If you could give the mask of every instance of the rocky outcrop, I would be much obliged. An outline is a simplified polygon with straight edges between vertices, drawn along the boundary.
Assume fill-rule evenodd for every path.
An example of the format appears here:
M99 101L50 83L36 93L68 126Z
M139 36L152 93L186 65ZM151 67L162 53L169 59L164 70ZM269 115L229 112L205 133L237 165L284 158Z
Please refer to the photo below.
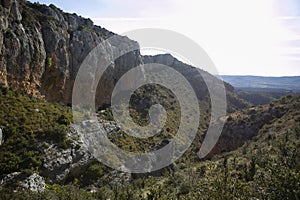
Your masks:
M94 26L90 19L85 19L74 14L68 14L63 12L59 9L52 5L48 7L47 5L34 4L21 0L6 0L1 2L0 9L0 83L13 88L35 96L40 97L52 102L62 102L66 104L71 103L72 87L78 70L81 64L86 57L98 44L114 34L98 26ZM106 43L107 54L102 64L110 63L111 66L99 84L99 88L105 90L98 92L98 104L109 103L110 98L109 96L116 81L127 71L131 68L141 64L142 60L138 51L131 52L117 60L111 60L112 54L116 47L112 44ZM122 37L121 45L125 46L137 43L125 37Z
M72 142L69 148L65 149L60 148L53 144L48 147L48 148L43 150L45 155L46 155L43 159L42 175L48 179L50 183L57 183L61 182L66 179L66 177L75 170L82 168L87 165L94 160L88 151L84 148L80 139L76 132L73 131L68 133L67 137Z
M117 35L99 26L95 26L91 20L80 17L75 14L71 14L65 13L53 5L48 6L35 3L33 4L23 0L4 0L0 6L0 83L15 89L37 97L43 98L51 102L61 102L65 104L71 103L72 91L75 79L80 66L89 53L100 43L112 36ZM195 72L196 68L179 61L169 54L154 56L146 56L142 57L138 49L126 54L115 60L113 55L118 51L120 46L126 47L134 45L138 47L138 43L125 37L119 37L118 42L105 42L103 48L98 64L102 66L109 66L100 80L98 86L96 96L96 102L97 106L101 106L105 104L110 104L111 96L114 86L121 76L129 70L143 63L151 63L156 62L170 66L182 73L192 84L199 99L207 101L209 96L206 85L201 75ZM212 81L218 79L208 73L203 71L203 75L211 77ZM226 84L226 90L231 91L234 89L228 84ZM246 106L241 102L240 107ZM136 81L133 79L128 82Z
M34 192L40 192L44 191L45 187L45 182L44 178L39 175L35 173L20 182L20 187L24 189L30 190Z
M4 140L3 135L2 129L0 127L0 145L2 145Z
M0 181L0 189L8 187L15 187L16 181L19 180L20 176L21 178L21 173L19 172L15 172L10 174L9 174L3 177Z
M12 188L16 190L30 190L34 192L40 192L44 191L45 187L45 179L41 176L35 173L34 173L30 175L29 176L23 173L19 172L15 172L5 176L4 178L0 180L0 188Z

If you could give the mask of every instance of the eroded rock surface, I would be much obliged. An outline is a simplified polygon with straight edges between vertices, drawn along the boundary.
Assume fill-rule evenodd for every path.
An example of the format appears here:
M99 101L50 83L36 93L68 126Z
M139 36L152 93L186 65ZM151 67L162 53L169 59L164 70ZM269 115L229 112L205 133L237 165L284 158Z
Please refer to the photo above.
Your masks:
M90 52L99 44L114 34L99 26L95 26L91 20L80 17L75 14L68 14L64 12L52 5L48 6L19 0L7 0L1 1L0 18L0 83L13 88L38 97L44 98L48 101L53 102L62 102L66 104L71 103L71 97L73 84L80 66L83 61ZM105 103L110 103L110 95L116 81L126 72L130 69L142 63L142 59L138 50L129 53L116 60L113 60L113 52L117 50L119 45L123 47L134 45L139 46L136 42L131 40L126 37L121 37L117 44L105 43L105 51L101 56L100 65L111 65L105 74L105 77L100 80L99 87L100 89L97 97L99 106Z

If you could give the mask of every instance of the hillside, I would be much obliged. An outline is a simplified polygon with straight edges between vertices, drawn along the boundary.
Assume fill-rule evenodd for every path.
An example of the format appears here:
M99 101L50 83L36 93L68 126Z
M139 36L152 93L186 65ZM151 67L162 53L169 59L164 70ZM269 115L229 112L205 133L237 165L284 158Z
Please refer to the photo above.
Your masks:
M69 109L61 105L48 103L2 87L0 95L1 102L0 125L4 134L4 141L0 148L0 161L2 177L0 183L0 199L7 199L30 199L51 198L88 199L105 199L109 198L118 199L128 198L133 199L153 199L158 198L167 199L173 196L185 199L230 199L234 198L243 199L255 198L262 199L296 199L300 197L299 172L300 134L300 97L288 96L271 104L247 109L235 112L227 116L224 130L218 143L210 156L200 162L196 155L197 148L193 147L179 160L171 167L159 173L140 175L122 173L108 168L94 160L87 151L83 148L75 133L67 126L71 122ZM110 112L102 113L99 118L105 127L103 130L110 132L112 140L126 150L130 145L134 149L145 150L147 146L151 147L151 141L133 141L129 138L120 137L120 132L114 122L108 121ZM26 188L35 191L43 191L39 193L28 192ZM19 191L11 194L10 189L16 189Z
M299 97L293 97L290 95L283 97L277 101L273 101L272 103L255 107L253 107L230 114L226 117L225 124L223 129L222 134L217 144L211 154L218 154L224 152L228 152L236 149L241 146L246 142L257 136L260 132L263 127L267 126L272 127L277 127L273 124L278 120L281 119L282 122L287 122L286 118L296 118L295 124L298 120L297 116L298 114L297 109L299 106Z
M260 105L268 104L275 100L277 100L284 96L291 95L296 95L300 94L298 92L296 93L288 91L281 91L283 92L275 91L250 91L246 89L237 89L236 91L235 89L235 93L239 98L243 99L248 102L255 106Z
M171 67L179 72L184 75L184 76L189 82L192 86L199 100L199 104L205 104L205 101L210 98L209 96L208 89L204 80L202 76L208 77L212 84L217 81L216 77L212 75L205 71L201 70L201 74L198 72L199 68L194 67L190 65L184 63L178 60L169 54L160 54L162 55L148 56L143 56L143 60L145 64L150 63L156 63L165 65ZM228 82L224 82L227 98L227 108L228 106L227 112L231 112L235 111L239 109L247 108L249 105L248 101L246 101L238 97L235 93L235 89Z
M300 96L289 95L275 101L288 90L296 91L298 79L294 82L287 80L277 83L287 87L276 96L273 92L266 99L264 95L238 92L230 83L224 82L227 98L227 117L218 119L215 123L224 120L225 124L222 134L217 144L207 157L200 159L197 155L209 126L211 115L211 105L210 96L205 81L199 74L197 68L181 62L169 54L150 56L142 56L139 51L137 42L94 25L92 21L73 14L66 13L53 5L48 6L21 0L2 0L0 4L0 199L128 199L250 199L300 199ZM149 113L152 105L160 104L165 108L167 116L166 122L158 134L149 138L139 138L128 135L114 119L110 103L113 90L121 76L136 66L151 63L157 63L167 65L183 75L191 85L197 96L200 112L198 129L192 144L183 156L165 168L155 171L151 161L142 163L149 173L126 173L106 166L93 157L91 151L95 149L104 152L108 151L96 142L104 140L89 134L88 140L94 144L87 148L79 132L86 124L91 129L83 133L103 133L116 146L129 152L147 152L160 149L174 139L181 124L181 106L177 96L168 88L155 84L144 85L133 92L129 104L120 104L120 112L129 109L130 118L139 125L144 126L150 123ZM101 49L101 59L96 59L99 66L109 66L96 87L96 109L93 115L98 120L86 120L73 124L73 115L83 119L89 112L80 112L74 108L71 101L73 86L80 65L89 52L96 46L111 36L117 36L118 42L105 42ZM114 60L116 52L121 51L121 47L136 47L136 50ZM119 156L110 152L105 156L106 162L117 162ZM220 80L206 72L201 71L212 84ZM133 159L121 166L125 168L134 165L142 160ZM274 83L263 85L269 88L280 87ZM123 88L116 96L126 93L130 88ZM152 156L153 161L160 161L166 158ZM144 77L143 71L139 71L138 78ZM250 102L254 105L263 103L264 105L250 107ZM136 79L127 80L130 86ZM134 132L133 127L124 127Z
M300 93L300 89L299 85L300 77L294 76L296 77L273 77L251 76L229 76L225 75L223 76L219 76L221 79L233 85L235 89L234 92L240 99L243 99L253 105L259 105L268 104L274 100L276 100L284 96L291 95L296 95Z

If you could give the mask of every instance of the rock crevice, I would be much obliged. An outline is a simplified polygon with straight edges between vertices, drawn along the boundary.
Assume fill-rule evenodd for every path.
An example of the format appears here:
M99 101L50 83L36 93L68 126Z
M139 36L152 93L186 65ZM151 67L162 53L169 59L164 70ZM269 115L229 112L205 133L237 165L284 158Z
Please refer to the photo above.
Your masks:
M81 64L86 57L97 45L115 34L99 26L95 26L91 20L80 17L75 14L71 14L65 13L53 5L48 6L35 3L33 4L26 1L7 0L1 1L0 18L0 83L15 89L52 102L61 102L66 104L71 103L72 87L79 68ZM106 91L99 91L97 97L99 106L105 103L110 103L110 99L109 95L114 87L115 81L111 80L118 80L126 71L143 63L139 51L130 52L116 61L111 59L113 52L116 48L113 44L105 43L107 51L103 63L104 66L108 60L112 65L111 72L105 73L106 77L100 80L99 88ZM128 46L136 42L131 40L126 37L120 37L122 45Z

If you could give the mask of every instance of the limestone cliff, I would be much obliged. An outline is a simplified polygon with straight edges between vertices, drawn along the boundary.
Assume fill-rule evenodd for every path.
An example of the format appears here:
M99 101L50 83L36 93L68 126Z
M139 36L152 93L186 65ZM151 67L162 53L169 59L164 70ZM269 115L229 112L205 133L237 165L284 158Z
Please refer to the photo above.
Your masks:
M80 66L89 53L99 44L111 36L117 35L99 26L95 26L91 20L83 18L74 14L65 13L61 10L53 5L48 6L35 3L31 3L24 0L2 0L0 6L0 83L11 88L46 100L50 102L61 102L69 105L72 101L72 91L75 79ZM121 76L129 70L143 63L159 63L169 65L184 75L193 86L199 100L209 101L209 97L208 90L204 81L200 74L196 72L196 68L179 61L169 54L153 56L141 56L139 50L136 50L126 54L115 60L113 54L121 47L134 46L139 49L138 43L127 38L128 37L120 37L117 42L105 42L99 63L103 66L107 65L109 66L98 84L96 96L96 103L99 107L110 103L111 96L114 86ZM228 84L225 84L228 95L229 112L238 109L248 106L244 103L232 95L233 87ZM218 79L205 71L203 75L208 76L211 81ZM128 81L130 86L134 79Z
M91 20L80 17L75 14L69 14L64 12L52 5L48 6L35 3L34 4L21 0L2 0L0 7L0 82L6 86L19 90L37 97L41 97L52 102L61 102L67 104L71 102L72 87L78 70L81 64L89 52L101 42L114 34L99 26L95 26ZM99 84L106 87L99 87L106 91L98 91L97 104L109 103L109 96L115 82L121 75L129 69L143 63L139 52L132 52L127 54L116 61L110 60L111 56L110 54L115 48L113 44L107 43L106 46L107 52L105 53L107 57L106 62L111 62L111 67L107 70L106 77L102 79ZM121 45L138 44L126 37L122 37Z

